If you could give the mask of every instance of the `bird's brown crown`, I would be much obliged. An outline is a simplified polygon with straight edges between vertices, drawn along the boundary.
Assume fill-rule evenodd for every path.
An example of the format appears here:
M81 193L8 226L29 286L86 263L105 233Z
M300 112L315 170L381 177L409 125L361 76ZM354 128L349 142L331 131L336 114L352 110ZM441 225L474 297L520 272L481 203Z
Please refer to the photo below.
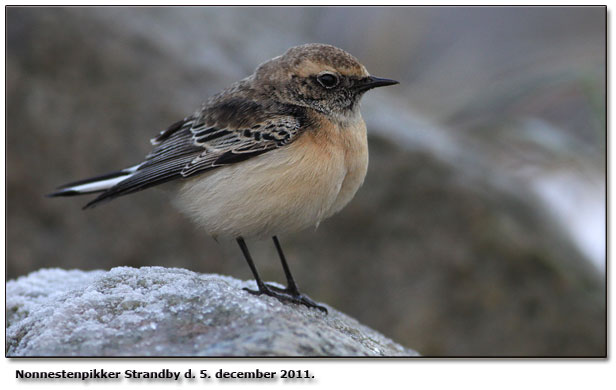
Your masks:
M291 69L295 71L298 75L305 77L325 71L337 72L343 76L358 77L365 77L370 75L365 68L355 57L343 50L333 46L324 44L306 44L291 48L280 58L282 61L288 63Z
M353 111L366 89L356 87L370 77L364 66L354 57L343 50L333 46L324 44L306 44L290 48L287 52L260 65L257 69L253 79L255 88L284 103L309 107L326 114L339 114Z
M365 68L355 57L343 50L331 45L312 43L293 47L289 49L282 55L274 58L260 65L256 72L258 77L271 79L276 78L288 78L293 76L308 77L326 71L336 72L343 76L360 77L365 77L370 75Z

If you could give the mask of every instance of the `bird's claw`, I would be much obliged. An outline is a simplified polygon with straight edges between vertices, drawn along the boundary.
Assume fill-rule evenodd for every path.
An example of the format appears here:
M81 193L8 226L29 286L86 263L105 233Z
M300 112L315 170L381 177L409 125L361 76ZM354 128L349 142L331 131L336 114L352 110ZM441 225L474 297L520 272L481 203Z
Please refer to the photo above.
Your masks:
M281 288L268 284L264 284L264 286L259 288L259 290L255 290L244 288L244 290L254 295L260 295L264 294L276 298L281 301L304 305L310 308L315 308L327 314L328 310L323 306L319 305L308 297L300 293L297 289Z

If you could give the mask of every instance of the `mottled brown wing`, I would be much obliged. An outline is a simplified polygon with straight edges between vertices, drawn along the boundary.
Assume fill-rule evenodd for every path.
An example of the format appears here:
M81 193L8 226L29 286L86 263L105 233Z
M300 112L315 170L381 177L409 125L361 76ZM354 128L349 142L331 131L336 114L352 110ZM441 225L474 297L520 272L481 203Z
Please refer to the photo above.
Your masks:
M252 104L250 108L253 112L252 118L258 118L251 122L249 112L239 110L242 120L232 116L232 107L225 106L224 115L217 112L215 108L203 111L198 115L192 116L175 123L152 140L155 147L131 176L103 193L85 207L90 207L117 197L142 190L171 180L190 177L218 167L242 161L293 142L301 132L301 118L293 115L275 114L265 114Z

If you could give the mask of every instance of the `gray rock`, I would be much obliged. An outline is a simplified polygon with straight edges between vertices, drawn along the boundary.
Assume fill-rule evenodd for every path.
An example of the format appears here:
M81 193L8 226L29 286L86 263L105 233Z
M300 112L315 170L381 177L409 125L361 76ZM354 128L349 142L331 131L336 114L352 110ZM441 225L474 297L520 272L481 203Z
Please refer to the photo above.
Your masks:
M253 295L243 291L243 287L254 287L254 282L243 282L233 278L210 274L200 274L178 268L148 267L139 268L119 267L106 271L88 271L53 269L43 269L7 283L7 355L12 356L330 356L417 356L417 352L402 346L330 307L328 316L317 310L291 304L284 304L273 298Z

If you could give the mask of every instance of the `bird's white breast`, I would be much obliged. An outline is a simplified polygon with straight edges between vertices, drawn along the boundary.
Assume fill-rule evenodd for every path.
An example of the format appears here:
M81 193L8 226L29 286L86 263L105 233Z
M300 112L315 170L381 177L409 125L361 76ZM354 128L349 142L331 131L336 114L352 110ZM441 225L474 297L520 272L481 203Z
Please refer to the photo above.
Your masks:
M176 202L180 209L193 218L213 236L244 237L265 237L287 233L318 225L323 220L343 208L352 198L364 180L368 162L366 128L360 116L353 125L342 127L336 125L322 126L317 130L308 130L291 144L239 163L218 168L188 181L182 187Z

